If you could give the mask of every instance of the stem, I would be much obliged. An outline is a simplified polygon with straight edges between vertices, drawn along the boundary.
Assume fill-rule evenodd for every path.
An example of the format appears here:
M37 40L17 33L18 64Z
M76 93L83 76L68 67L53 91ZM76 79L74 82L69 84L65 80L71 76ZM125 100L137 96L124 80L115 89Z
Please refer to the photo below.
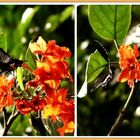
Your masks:
M120 126L121 126L126 114L127 113L132 100L135 94L133 94L134 90L134 85L131 89L129 96L121 112L120 112L118 117L113 125L110 130L108 134L108 136L109 136L113 135Z
M116 40L114 38L114 43L117 50L118 51L119 50L118 47L119 46Z
M16 111L16 105L15 107L14 105L13 110L11 115L14 115Z
M6 119L7 113L5 108L3 108L3 114L4 126L5 129L7 122L7 117Z
M42 119L41 118L41 111L39 109L38 114L38 118Z
M112 64L119 64L119 62L109 62Z
M11 115L4 129L3 136L7 136L7 134L10 128L14 121L20 113L19 112L15 112L17 113Z

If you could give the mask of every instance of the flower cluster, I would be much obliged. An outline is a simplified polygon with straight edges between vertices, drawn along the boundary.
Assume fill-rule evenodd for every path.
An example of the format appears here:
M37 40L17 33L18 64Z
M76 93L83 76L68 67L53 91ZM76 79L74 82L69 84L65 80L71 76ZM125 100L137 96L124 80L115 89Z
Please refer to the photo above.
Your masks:
M37 66L36 70L33 71L33 76L34 74L35 78L32 82L32 84L38 83L38 85L42 85L42 87L45 90L46 85L49 85L50 88L57 89L59 86L63 78L69 78L71 82L73 81L72 77L69 72L68 64L65 60L65 58L67 58L71 56L71 53L69 49L65 47L60 47L57 45L56 44L55 40L49 41L48 44L40 37L39 38L37 41L38 42L30 43L29 46L31 52L40 57L37 57Z
M60 133L60 135L64 135L66 133L72 133L74 130L74 100L72 99L67 99L68 89L62 88L60 85L62 80L65 79L69 79L70 82L74 82L73 81L72 77L69 71L69 66L65 59L70 57L71 53L69 49L65 47L59 47L54 40L50 41L47 43L41 38L43 37L39 37L37 41L38 42L32 42L28 45L32 53L36 55L37 61L36 59L37 68L31 72L34 76L34 80L28 81L26 85L26 89L33 88L37 89L37 88L41 89L41 93L42 93L45 94L43 99L40 99L39 96L35 97L29 102L26 100L17 100L17 105L20 112L24 114L29 112L32 111L42 110L43 108L42 117L46 119L50 117L51 117L54 122L58 119L62 121L63 123L63 127L57 129ZM41 98L43 96L40 94Z
M32 53L36 56L36 69L32 70L28 65L24 63L22 67L27 69L33 78L24 82L25 84L25 88L24 92L20 91L18 92L20 93L15 93L11 90L14 86L14 79L13 79L9 81L8 80L5 75L0 76L0 110L1 110L6 106L14 105L15 104L18 110L21 114L26 115L30 113L38 113L38 111L42 111L42 118L46 119L51 118L55 124L56 121L61 121L63 125L56 130L61 134L59 135L63 135L66 133L73 133L74 129L74 102L73 98L68 98L68 89L61 86L62 79L63 80L69 80L69 82L73 82L73 79L70 73L69 69L69 65L65 58L70 58L71 54L71 53L69 49L65 47L60 47L56 44L55 40L48 41L48 43L45 42L42 37L39 37L37 41L35 42L30 42L29 44L29 48Z
M61 119L63 123L63 127L62 128L58 128L58 132L59 131L61 135L64 135L64 133L72 133L74 128L74 101L72 100L66 100L67 93L67 89L61 88L57 90L55 90L51 93L48 95L47 100L47 104L43 111L43 118L48 118L50 115L51 117L55 123L57 118L59 115L59 119Z
M32 100L29 102L28 100L24 99L17 99L16 102L18 110L22 113L20 114L27 114L31 112L31 111L35 111L36 112L43 109L45 107L46 103L45 99L40 99L38 95L34 96Z
M122 45L121 47L120 45L119 54L119 61L120 67L122 70L119 76L119 77L118 81L120 82L124 82L128 81L128 85L131 87L134 86L134 81L139 80L140 80L140 61L139 63L138 58L140 54L138 48L138 46L136 45L134 45L134 48L130 48L132 47L127 45Z
M11 90L14 85L14 79L12 79L9 81L7 77L5 75L1 75L0 78L0 111L2 111L3 107L9 106L14 104L14 101L13 94L12 90Z

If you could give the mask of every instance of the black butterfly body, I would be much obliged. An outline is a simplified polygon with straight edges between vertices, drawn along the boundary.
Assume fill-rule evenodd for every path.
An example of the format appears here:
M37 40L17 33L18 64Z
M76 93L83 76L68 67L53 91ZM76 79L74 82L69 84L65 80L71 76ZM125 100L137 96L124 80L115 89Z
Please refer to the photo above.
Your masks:
M14 59L9 56L1 47L0 50L0 71L1 69L0 73L7 72L9 72L13 70L18 67L20 67L23 63L23 61L18 59Z

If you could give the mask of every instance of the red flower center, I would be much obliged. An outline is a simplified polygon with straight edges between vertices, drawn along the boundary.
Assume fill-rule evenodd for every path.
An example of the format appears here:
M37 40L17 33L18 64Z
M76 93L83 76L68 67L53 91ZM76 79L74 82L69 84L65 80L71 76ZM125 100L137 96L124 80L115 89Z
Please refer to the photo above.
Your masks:
M135 69L135 65L134 64L130 64L130 69Z

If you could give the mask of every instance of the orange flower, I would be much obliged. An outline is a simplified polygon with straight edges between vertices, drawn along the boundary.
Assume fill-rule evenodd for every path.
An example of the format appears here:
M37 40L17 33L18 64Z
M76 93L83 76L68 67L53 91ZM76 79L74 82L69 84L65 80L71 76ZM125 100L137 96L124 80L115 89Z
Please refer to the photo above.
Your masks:
M24 100L18 99L17 98L16 103L17 107L20 113L24 115L30 113L32 109L31 108L30 104L27 100L23 99Z
M48 55L52 55L59 59L62 59L67 57L67 58L71 56L71 53L69 49L65 47L60 47L57 45L55 40L52 40L48 42L47 46L47 50L46 54Z
M60 135L64 135L66 133L73 133L74 131L74 100L67 100L69 101L65 102L61 108L61 112L59 116L60 118L63 122L63 127L57 129L58 132L59 130Z
M58 90L50 93L48 93L48 95L46 99L47 104L43 111L43 115L42 113L43 118L46 118L51 117L54 122L56 121L57 117L59 117L59 119L63 122L63 126L64 127L57 129L60 133L60 135L64 135L66 133L73 133L74 129L74 100L70 99L72 100L68 100L66 99L67 93L67 89L62 88Z
M67 62L66 63L65 58L69 58L71 55L71 53L69 49L65 47L60 47L57 45L55 40L52 40L47 43L41 38L43 37L39 37L37 41L37 42L32 43L32 41L29 45L31 52L38 56L36 61L37 67L33 72L32 72L35 78L27 83L26 86L27 89L31 87L31 86L37 88L38 86L41 87L41 90L46 93L46 99L45 97L46 105L44 108L42 113L42 117L45 118L51 117L54 123L58 117L63 123L63 127L57 130L60 132L60 135L64 135L66 133L73 133L74 129L74 101L73 99L69 100L66 98L68 89L60 88L60 84L62 80L68 78L73 83L73 79L69 71L69 66ZM32 107L35 106L37 99L37 108L33 109L34 111L39 109L38 108L38 104L40 104L38 101L38 97L36 97L30 102ZM35 105L34 103L35 100Z
M38 42L31 42L29 45L29 47L32 53L36 54L40 54L44 56L48 56L49 55L54 56L60 59L67 57L70 57L71 55L71 53L69 49L65 47L58 47L60 46L56 45L56 41L54 40L49 41L48 44L46 43L42 37L39 37L37 41Z
M36 97L35 95L31 101L30 100L31 109L36 112L39 110L41 110L45 107L46 103L45 99L40 99L38 95Z
M37 62L37 66L36 70L33 71L33 75L35 76L34 83L35 86L35 82L36 82L43 87L45 86L43 85L48 85L52 88L56 89L58 88L60 84L62 79L67 78L69 78L70 82L73 82L73 79L69 71L69 67L68 63L63 59L71 56L71 53L69 49L65 47L60 47L57 45L56 44L55 40L49 41L48 44L41 38L43 37L39 37L37 41L38 42L31 43L30 42L29 47L32 53L37 54L39 54L40 57L39 58L41 57L41 59L38 59Z
M21 100L23 99L18 99L16 100L16 104L18 109L21 114L27 114L31 112L32 111L38 112L36 111L41 110L45 107L46 103L46 102L44 98L42 99L38 96L40 95L35 95L37 96L34 96L30 102L26 99Z
M46 83L50 85L50 87L54 88L58 88L59 85L62 79L67 78L69 78L72 83L73 81L72 76L70 74L68 70L68 64L64 62L58 61L59 62L52 63L42 62L44 63L39 62L38 64L38 68L37 69L33 71L33 73L35 77L36 81L38 81L38 82L43 84Z
M57 131L61 134L59 135L64 136L65 133L73 133L74 131L74 123L75 122L71 121L67 123L64 123L63 127L57 129Z
M39 85L43 87L48 85L52 88L57 89L60 84L61 81L62 80L56 77L54 77L52 73L48 73L43 69L45 68L37 68L37 69L33 71L33 73L35 77L34 82L34 86L36 82L38 86Z
M67 78L69 78L71 82L73 82L72 75L71 77L70 73L68 69L68 65L67 62L63 61L59 61L53 60L52 56L50 59L50 57L43 62L39 61L37 61L37 69L33 71L33 75L35 76L34 83L35 81L40 85L44 85L48 84L51 88L57 89L58 88L60 84L62 79Z
M3 74L1 77L0 75L0 111L2 111L3 107L13 105L14 101L13 97L13 93L12 93L11 89L14 85L14 79L13 79L9 81L8 80Z
M66 101L67 89L62 89L64 88L60 89L56 91L55 90L52 92L47 94L49 95L46 97L46 100L47 104L43 111L43 118L48 118L50 115L55 123L57 116L59 116L61 111L61 108Z
M133 49L129 46L125 45L121 45L123 46L120 46L119 53L119 63L122 70L119 76L119 77L118 81L120 82L124 82L128 81L128 85L131 87L134 86L134 80L140 80L140 64L138 60L137 59L138 55L139 57L139 53L138 46L134 45L134 49Z
M60 116L62 121L67 122L74 121L74 100L70 99L72 100L67 100L61 107L61 111Z

